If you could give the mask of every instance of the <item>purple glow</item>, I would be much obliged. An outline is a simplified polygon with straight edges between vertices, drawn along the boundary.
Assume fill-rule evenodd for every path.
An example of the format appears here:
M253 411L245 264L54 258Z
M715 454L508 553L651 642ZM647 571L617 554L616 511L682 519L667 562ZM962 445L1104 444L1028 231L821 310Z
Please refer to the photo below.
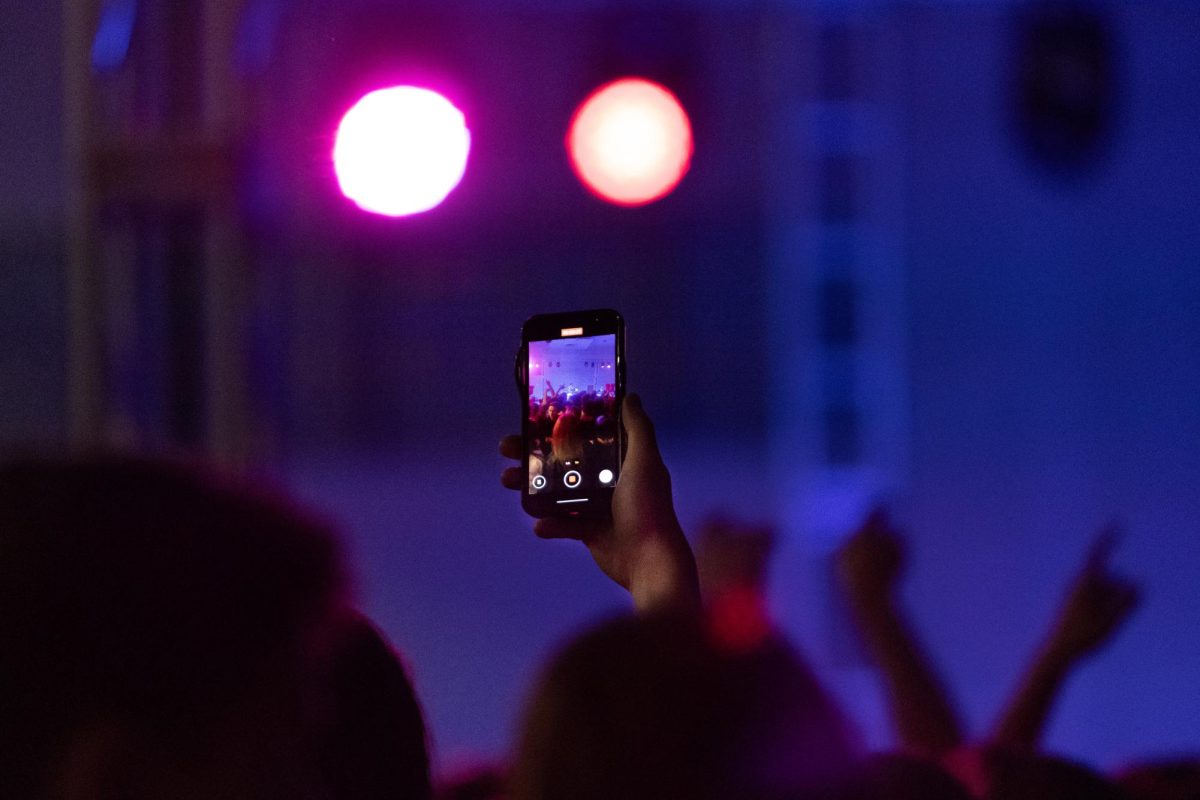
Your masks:
M555 389L561 387L566 394L571 395L579 392L592 391L599 393L615 391L614 376L604 371L608 362L600 362L598 358L611 358L615 356L616 339L614 334L603 334L597 336L539 341L530 341L529 346L530 390L532 395L542 397L547 382Z
M463 114L443 96L433 91L412 86L397 86L371 92L359 100L343 117L338 127L333 152L334 169L342 192L365 211L395 217L420 213L436 207L460 182L465 172L471 138Z

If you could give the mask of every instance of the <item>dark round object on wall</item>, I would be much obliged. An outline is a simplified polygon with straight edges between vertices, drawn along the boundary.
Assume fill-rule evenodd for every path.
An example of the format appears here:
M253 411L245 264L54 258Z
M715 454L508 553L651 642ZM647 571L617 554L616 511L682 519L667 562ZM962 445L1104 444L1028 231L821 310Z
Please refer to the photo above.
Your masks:
M1059 174L1076 174L1094 163L1109 140L1114 121L1116 101L1116 60L1114 37L1102 10L1090 4L1038 3L1022 8L1017 17L1016 123L1018 134L1030 156L1044 167Z

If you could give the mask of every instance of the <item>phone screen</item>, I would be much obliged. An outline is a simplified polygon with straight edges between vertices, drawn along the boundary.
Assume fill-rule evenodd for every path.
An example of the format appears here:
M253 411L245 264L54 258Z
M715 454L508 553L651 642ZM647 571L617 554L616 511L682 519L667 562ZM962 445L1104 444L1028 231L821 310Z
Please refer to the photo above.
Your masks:
M618 420L619 370L616 333L586 336L584 327L566 327L557 338L527 341L528 417L525 425L526 449L528 456L528 495L549 495L555 505L567 510L574 504L585 505L597 490L610 489L616 484L620 467L620 450Z

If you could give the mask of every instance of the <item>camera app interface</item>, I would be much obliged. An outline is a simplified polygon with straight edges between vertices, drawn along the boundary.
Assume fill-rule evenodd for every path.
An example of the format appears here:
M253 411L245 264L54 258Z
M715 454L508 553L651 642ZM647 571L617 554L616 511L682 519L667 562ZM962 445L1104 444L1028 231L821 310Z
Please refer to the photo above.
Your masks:
M529 455L529 494L556 493L565 496L568 503L572 494L585 494L587 490L615 486L618 470L616 404L616 335L608 334L588 337L568 335L575 329L564 329L564 338L542 341L530 341L528 345L529 415L526 435Z

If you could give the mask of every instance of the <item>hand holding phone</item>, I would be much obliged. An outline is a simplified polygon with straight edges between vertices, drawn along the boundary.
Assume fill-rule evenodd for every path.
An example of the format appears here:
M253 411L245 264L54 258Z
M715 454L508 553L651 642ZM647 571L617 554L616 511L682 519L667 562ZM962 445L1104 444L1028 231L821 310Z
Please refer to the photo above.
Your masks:
M630 395L623 404L628 450L623 470L606 513L583 516L554 516L537 519L533 531L541 538L568 538L583 541L602 572L631 593L639 613L667 608L691 610L699 608L700 598L695 559L681 528L673 506L670 475L659 453L653 426L636 395ZM520 491L525 488L525 469L511 466L503 471L500 482L509 489ZM500 451L507 458L520 459L524 451L522 437L514 435L501 440Z

